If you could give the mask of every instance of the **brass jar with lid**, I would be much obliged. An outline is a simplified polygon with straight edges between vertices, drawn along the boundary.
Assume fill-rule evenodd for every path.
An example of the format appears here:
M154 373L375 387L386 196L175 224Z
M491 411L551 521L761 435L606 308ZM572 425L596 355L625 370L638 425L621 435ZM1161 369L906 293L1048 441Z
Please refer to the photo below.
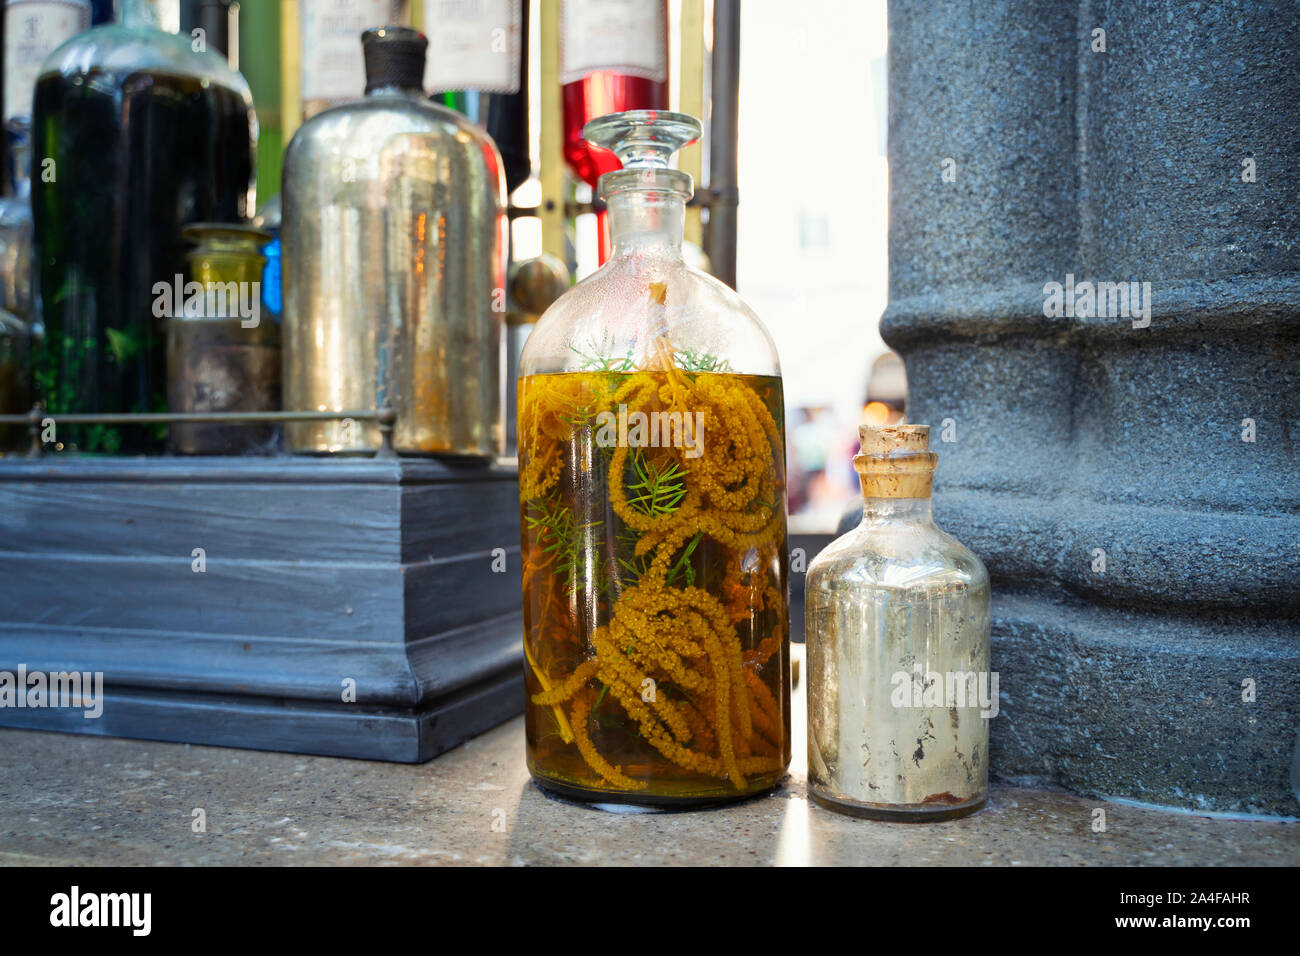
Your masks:
M255 412L280 410L280 359L279 327L262 316L261 279L266 260L260 249L271 235L251 226L221 223L202 223L185 227L182 235L196 246L188 255L189 280L180 289L160 290L173 305L167 317L167 405L173 412ZM275 427L268 425L173 423L168 430L168 449L178 454L241 454L270 446Z

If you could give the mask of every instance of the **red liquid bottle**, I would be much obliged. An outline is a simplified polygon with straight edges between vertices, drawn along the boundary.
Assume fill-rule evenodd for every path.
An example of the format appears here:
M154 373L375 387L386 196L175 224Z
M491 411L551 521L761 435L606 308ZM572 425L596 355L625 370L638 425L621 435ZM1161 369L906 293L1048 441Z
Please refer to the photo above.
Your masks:
M591 119L611 113L642 109L666 110L669 104L667 0L564 0L561 9L561 71L564 156L573 174L595 189L601 174L622 168L615 153L589 143L583 138L583 128ZM604 264L611 248L607 214L598 213L599 263Z

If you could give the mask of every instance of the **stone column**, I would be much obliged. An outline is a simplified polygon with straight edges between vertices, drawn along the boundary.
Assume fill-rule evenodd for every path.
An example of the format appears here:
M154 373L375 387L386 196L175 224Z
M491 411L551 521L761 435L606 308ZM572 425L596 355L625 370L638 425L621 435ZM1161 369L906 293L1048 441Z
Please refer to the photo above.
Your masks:
M1300 10L1292 0L1085 0L1076 4L981 0L890 3L890 302L881 331L908 363L911 421L930 423L940 457L935 496L937 521L984 557L994 581L994 667L1000 672L1002 711L993 724L992 768L1005 777L1051 779L1083 792L1202 810L1300 816L1291 776L1300 716L1300 193Z

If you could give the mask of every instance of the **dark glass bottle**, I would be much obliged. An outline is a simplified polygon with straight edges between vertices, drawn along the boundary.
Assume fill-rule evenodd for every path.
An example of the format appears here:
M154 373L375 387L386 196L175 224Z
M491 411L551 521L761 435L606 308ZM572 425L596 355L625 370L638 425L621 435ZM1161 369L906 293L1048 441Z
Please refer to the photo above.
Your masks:
M33 122L33 206L36 277L43 309L44 335L33 356L37 390L50 413L140 412L166 409L165 342L160 320L154 316L155 288L185 273L187 245L181 231L189 222L241 222L251 213L254 195L257 124L248 85L217 52L194 52L190 40L155 28L153 10L147 0L122 0L122 24L96 28L64 44L46 62L36 87ZM84 451L151 451L160 448L163 430L95 425L59 429L60 442Z

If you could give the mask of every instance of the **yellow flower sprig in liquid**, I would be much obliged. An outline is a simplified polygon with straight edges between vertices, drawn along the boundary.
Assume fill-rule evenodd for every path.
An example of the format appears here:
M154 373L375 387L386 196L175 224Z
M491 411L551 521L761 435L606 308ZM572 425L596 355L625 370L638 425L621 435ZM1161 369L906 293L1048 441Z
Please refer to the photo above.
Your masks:
M526 377L519 385L520 486L524 515L524 589L530 697L529 742L533 771L573 785L601 790L674 794L743 793L771 784L789 762L788 668L783 444L779 379L723 372L685 370L662 363L653 370L570 372ZM596 415L623 406L631 412L702 413L702 453L688 458L680 448L599 448L594 440ZM628 491L640 471L679 476L686 490L671 509L648 513ZM562 529L540 519L561 509L571 516ZM577 552L582 561L556 561L567 548ZM575 529L585 537L576 543L557 540Z

